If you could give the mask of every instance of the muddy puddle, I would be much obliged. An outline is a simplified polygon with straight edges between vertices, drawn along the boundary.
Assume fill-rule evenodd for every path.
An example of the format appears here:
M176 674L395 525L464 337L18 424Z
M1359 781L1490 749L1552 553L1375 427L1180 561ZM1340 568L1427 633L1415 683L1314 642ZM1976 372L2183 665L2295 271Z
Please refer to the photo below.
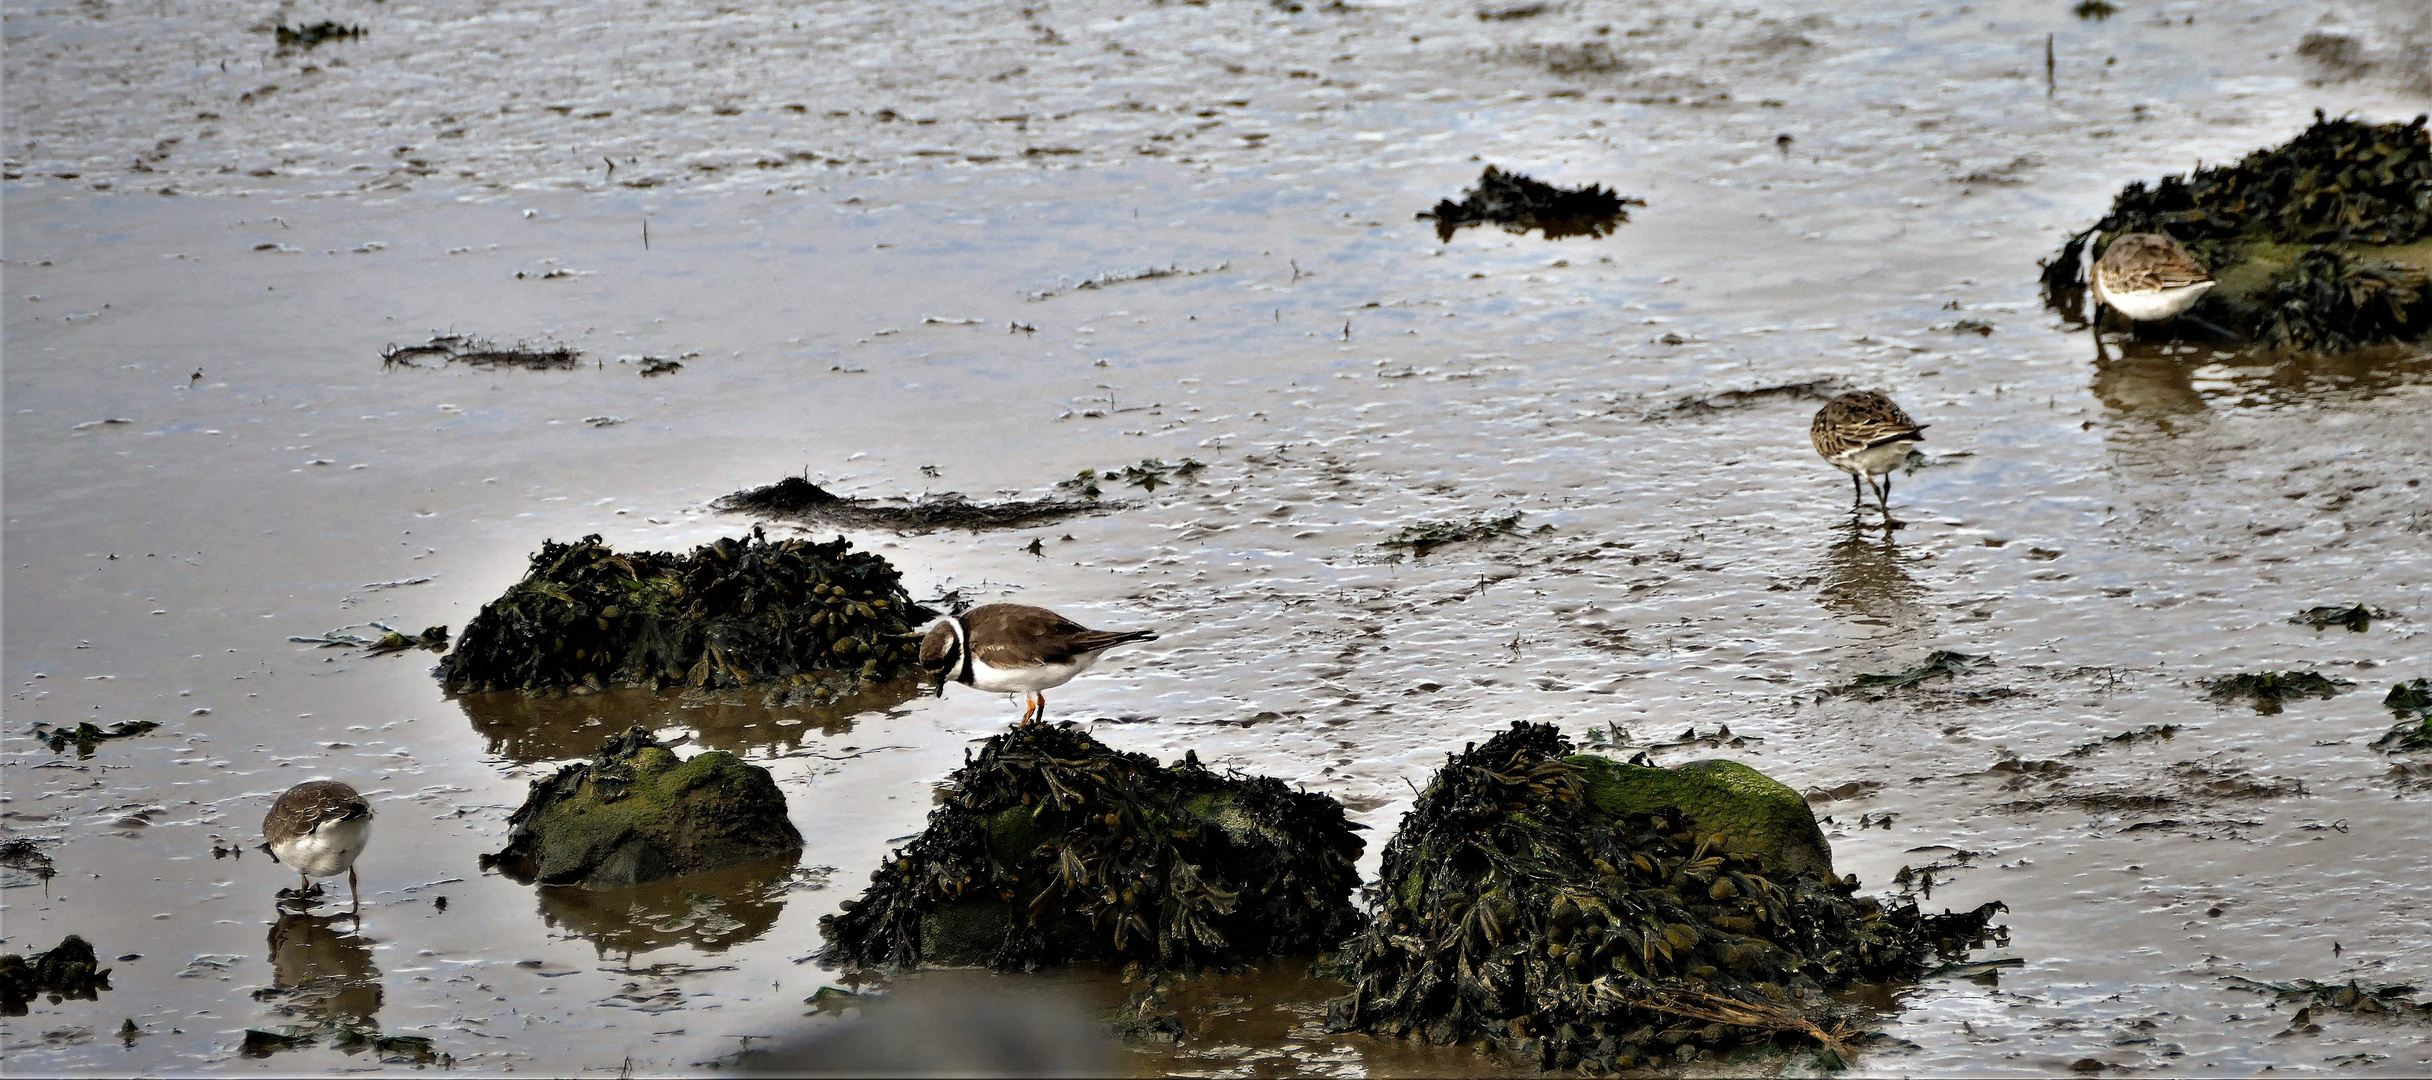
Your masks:
M2002 900L2015 965L1887 990L1861 1073L2340 1070L2409 1074L2432 1066L2420 1021L2296 1009L2235 980L2432 984L2424 762L2378 751L2389 685L2432 673L2432 365L2421 349L2277 358L2198 339L2107 345L2039 303L2036 260L2100 215L2120 185L2285 140L2320 109L2391 121L2426 110L2420 14L2405 4L2165 4L2082 21L2057 2L1770 12L1717 5L1288 5L1216 3L767 9L621 4L516 12L359 2L275 19L226 5L7 7L4 828L53 862L0 888L7 953L90 941L112 988L0 1021L16 1072L407 1069L421 1038L460 1069L579 1075L692 1071L839 1027L815 927L922 826L936 784L1019 708L961 688L770 708L759 694L442 695L431 655L297 643L335 627L461 628L550 539L675 552L743 533L849 539L893 562L914 599L1015 600L1161 635L1055 693L1053 709L1116 748L1270 774L1344 800L1378 849L1444 756L1524 718L1677 762L1729 756L1812 793L1841 872L1954 909ZM477 868L532 782L634 723L770 768L807 843L799 860L623 894L547 895ZM1327 988L1274 964L1189 990L1182 1041L1122 1040L1122 1069L1233 1074L1503 1074L1496 1058L1319 1031ZM361 918L283 923L271 893L293 881L252 847L270 797L311 776L343 776L378 807ZM877 505L1067 499L1081 470L1190 459L1204 467L1155 486L1107 486L1119 509L997 529L917 532L721 512L718 499L790 476ZM1820 387L1880 387L1931 429L1892 498L1900 529L1852 526L1847 482L1806 441ZM1416 214L1476 183L1485 165L1644 199L1603 237L1436 231ZM384 352L445 338L576 351L573 367L383 362ZM2290 670L2356 684L2267 713L2210 698L2203 680ZM1093 1017L1124 1002L1118 972L920 977L1062 992ZM1979 659L1907 684L1840 693L1862 675L1912 672L1941 651ZM2316 606L2387 610L2362 633L2290 622ZM32 730L161 726L53 752ZM282 48L275 30L326 18L365 33ZM1513 524L1424 548L1387 542L1514 515Z

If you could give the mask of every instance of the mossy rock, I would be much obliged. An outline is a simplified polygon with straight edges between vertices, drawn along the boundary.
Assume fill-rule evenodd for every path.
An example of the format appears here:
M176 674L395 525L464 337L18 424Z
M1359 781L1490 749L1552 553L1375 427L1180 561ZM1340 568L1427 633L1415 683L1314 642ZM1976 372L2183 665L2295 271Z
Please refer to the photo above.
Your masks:
M1562 759L1580 768L1588 799L1606 815L1616 818L1678 810L1698 836L1721 835L1725 851L1758 855L1769 868L1791 874L1810 871L1827 878L1834 876L1830 847L1804 798L1798 792L1737 761L1703 760L1668 768L1630 764L1583 753Z
M1387 845L1368 924L1339 954L1352 993L1328 1004L1327 1029L1451 1043L1477 1039L1543 1067L1602 1073L1658 1066L1705 1050L1728 1061L1734 1052L1798 1044L1864 1018L1829 992L1849 985L1918 976L1935 960L1960 956L1985 934L1998 902L1960 913L1922 914L1913 902L1857 896L1855 880L1829 877L1829 851L1799 795L1745 766L1715 761L1662 770L1581 754L1551 725L1521 723L1447 761ZM1826 1048L1841 1053L1847 1043L1827 1033Z
M638 726L608 741L593 761L566 766L550 779L533 781L527 801L511 818L507 848L480 860L484 869L496 867L518 880L599 890L624 888L798 851L803 839L787 817L784 798L767 770L717 750L682 760Z
M1213 772L1189 755L1172 766L1107 748L1070 723L1016 727L987 741L952 778L951 793L916 839L878 869L863 895L820 923L829 962L901 968L930 964L969 964L1016 970L1084 960L1136 961L1161 970L1230 966L1267 956L1313 953L1335 946L1359 925L1350 897L1362 844L1338 803L1321 794L1295 790L1275 778Z
M916 674L915 630L935 615L909 599L893 566L875 552L855 551L842 537L826 544L797 539L770 542L757 527L747 538L718 540L686 554L613 551L594 534L572 544L544 542L524 577L470 620L438 670L447 689L455 694L507 690L588 693L614 686L762 689L781 702L821 701Z

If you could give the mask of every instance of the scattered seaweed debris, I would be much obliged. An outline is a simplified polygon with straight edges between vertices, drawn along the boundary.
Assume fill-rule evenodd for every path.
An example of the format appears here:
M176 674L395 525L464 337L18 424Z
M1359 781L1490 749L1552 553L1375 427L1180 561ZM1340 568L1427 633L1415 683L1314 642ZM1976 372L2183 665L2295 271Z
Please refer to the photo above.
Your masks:
M1646 411L1641 414L1641 421L1652 422L1682 417L1702 416L1779 399L1794 401L1830 399L1840 388L1840 379L1829 377L1754 388L1728 390L1709 395L1684 397L1665 408Z
M1100 470L1085 467L1073 477L1056 483L1055 487L1092 500L1101 498L1103 493L1101 481L1110 484L1120 482L1152 492L1158 487L1172 485L1175 477L1188 478L1205 469L1205 463L1186 457L1177 463L1169 464L1159 459L1143 459L1136 464Z
M2085 757L2108 746L2131 745L2136 743L2171 739L2183 726L2175 724L2150 724L2140 729L2126 731L2081 745L2073 749L2068 756Z
M2318 110L2313 124L2283 145L2252 152L2235 164L2203 168L2122 189L2105 218L2068 240L2042 269L2046 302L2066 314L2083 310L2083 255L2125 232L2164 232L2184 244L2221 281L2196 306L2193 313L2273 347L2336 352L2381 342L2422 340L2432 326L2432 287L2425 278L2432 261L2432 146L2424 115L2406 123L2369 124L2345 118L2328 119Z
M325 19L314 23L292 27L280 23L271 28L277 45L282 48L310 49L329 41L357 39L367 36L368 30L358 25L348 25Z
M2105 0L2081 0L2071 9L2073 15L2082 20L2105 21L2120 9Z
M239 1049L243 1056L262 1059L280 1051L326 1044L350 1056L370 1052L383 1064L453 1067L453 1055L439 1053L429 1037L388 1034L354 1018L337 1018L304 1025L282 1025L278 1030L245 1029Z
M483 367L518 367L538 370L574 368L582 358L579 351L564 345L535 346L528 343L502 347L491 341L460 334L434 335L422 345L387 345L381 352L384 368L443 366L451 362Z
M639 363L638 374L643 377L653 377L680 371L685 366L679 359L653 356L644 356Z
M785 800L767 769L747 763L724 751L710 751L682 760L639 725L607 740L593 760L564 766L552 778L532 781L527 801L509 818L509 840L504 850L480 857L480 865L526 883L600 890L621 889L799 851L803 838L787 817Z
M2393 612L2371 606L2358 604L2343 607L2331 606L2316 606L2294 616L2288 621L2295 624L2312 626L2318 629L2341 625L2352 632L2363 632L2369 628L2373 620L2388 620L2396 617Z
M383 654L417 648L445 651L450 639L449 628L444 625L428 627L417 634L410 635L377 621L364 624L383 632L376 638L353 633L354 626L337 628L318 636L292 635L287 639L291 642L316 645L323 648L361 648L372 654Z
M2331 698L2356 684L2348 680L2326 677L2311 671L2281 671L2277 672L2243 673L2199 681L2213 700L2224 703L2242 698L2250 699L2259 714L2270 715L2280 713L2286 700L2312 697Z
M63 753L73 744L79 758L91 758L98 742L143 735L161 726L155 721L139 720L114 723L105 729L88 721L80 722L73 728L57 727L37 722L31 732L36 741L46 746L54 753Z
M1386 849L1369 925L1341 954L1352 992L1328 1005L1327 1028L1424 1039L1439 1046L1476 1038L1542 1066L1600 1073L1718 1056L1752 1043L1788 1040L1818 1044L1837 1062L1849 1052L1855 1008L1830 1001L1825 992L1854 982L1913 977L1981 942L1999 902L1964 913L1921 914L1912 902L1856 896L1854 883L1811 869L1792 872L1755 851L1733 849L1720 820L1696 824L1679 808L1612 807L1598 792L1597 773L1665 773L1582 756L1550 725L1519 723L1481 746L1472 744L1437 773ZM1742 791L1815 823L1797 794L1746 769Z
M1597 184L1571 189L1558 188L1520 173L1505 171L1487 164L1475 188L1464 190L1462 201L1441 200L1433 210L1415 215L1420 219L1433 219L1440 242L1448 242L1460 228L1491 222L1514 234L1540 229L1549 241L1580 235L1599 239L1629 220L1626 206L1646 206L1644 199L1621 196Z
M35 881L47 882L57 874L54 861L30 839L19 837L0 844L0 868L21 874ZM31 884L29 880L11 884Z
M2268 982L2233 975L2221 976L2224 981L2241 988L2272 995L2281 1003L2303 1002L2302 1009L2323 1008L2370 1015L2412 1012L2424 1017L2432 1017L2432 999L2411 1000L2417 988L2409 984L2386 984L2368 988L2353 980L2345 984L2323 983L2308 979ZM2291 1027L2304 1027L2302 1022L2292 1021Z
M2391 752L2409 752L2432 749L2432 679L2420 678L2395 684L2381 703L2400 717L2402 721L2371 744L2376 748Z
M981 963L1004 970L1088 960L1130 961L1161 970L1225 967L1266 956L1314 953L1335 946L1360 925L1350 898L1362 845L1338 802L1269 777L1210 771L1191 753L1169 768L1144 755L1115 751L1068 723L1016 727L991 738L965 761L922 833L877 870L864 894L821 922L827 963L905 968L923 963Z
M705 689L769 688L775 704L815 703L912 675L916 666L914 631L935 614L909 600L895 568L875 552L855 551L842 537L824 544L801 539L770 542L757 526L747 538L722 538L685 555L662 552L617 553L592 534L573 544L545 541L524 577L468 622L454 650L441 660L438 674L455 694L507 690L591 692L613 685Z
M1391 548L1408 548L1414 557L1423 556L1435 548L1449 544L1489 538L1516 531L1521 514L1515 512L1499 517L1474 519L1467 521L1444 521L1424 522L1404 527L1391 538L1381 542L1379 546Z
M803 477L787 477L773 484L730 494L711 503L714 509L839 528L876 528L911 533L953 529L982 530L1014 528L1042 524L1073 516L1116 508L1122 504L1060 499L1022 500L976 503L957 493L930 495L909 503L836 496Z
M1138 270L1103 272L1091 278L1070 285L1061 284L1045 290L1026 294L1030 301L1041 301L1073 291L1099 290L1118 284L1174 277L1199 276L1221 272L1229 268L1229 262L1221 262L1212 266L1193 268L1186 268L1176 265L1143 268Z
M0 1015L23 1016L34 998L49 994L54 1004L63 999L96 1000L99 992L110 990L110 969L100 969L94 948L82 938L71 933L50 951L28 955L0 954Z
M1861 673L1848 684L1838 689L1836 693L1850 693L1868 689L1895 690L1914 685L1932 677L1965 675L1991 663L1987 658L1945 650L1936 650L1918 667L1895 673Z

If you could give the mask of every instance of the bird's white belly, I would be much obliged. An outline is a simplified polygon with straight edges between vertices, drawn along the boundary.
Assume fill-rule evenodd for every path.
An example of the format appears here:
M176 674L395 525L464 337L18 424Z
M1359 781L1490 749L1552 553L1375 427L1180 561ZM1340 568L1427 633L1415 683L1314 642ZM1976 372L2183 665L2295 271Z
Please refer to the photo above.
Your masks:
M1849 451L1830 459L1830 463L1854 474L1862 473L1871 476L1887 474L1904 462L1915 445L1914 440L1902 440L1875 446Z
M2189 309L2203 295L2215 286L2216 282L2206 282L2166 289L2138 292L2116 292L2097 283L2103 302L2135 321L2158 321L2173 318Z
M308 877L328 877L347 872L367 845L371 830L371 819L366 817L324 824L313 831L274 845L273 850L282 863Z
M1087 653L1076 657L1069 663L1006 668L994 666L975 659L972 665L972 685L975 689L995 693L1032 693L1062 685L1092 666L1102 653Z

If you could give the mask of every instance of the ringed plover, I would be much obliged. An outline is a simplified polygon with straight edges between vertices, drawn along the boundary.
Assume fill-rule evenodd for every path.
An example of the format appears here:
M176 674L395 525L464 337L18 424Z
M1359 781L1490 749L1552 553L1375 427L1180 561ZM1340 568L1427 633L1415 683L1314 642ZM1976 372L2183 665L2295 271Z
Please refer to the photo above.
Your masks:
M941 685L948 679L988 692L1025 695L1024 724L1045 718L1044 690L1064 684L1092 666L1108 650L1129 642L1153 640L1159 635L1146 631L1114 632L1087 629L1051 611L1034 606L1002 603L978 606L961 616L948 616L932 626L922 641L917 662Z

